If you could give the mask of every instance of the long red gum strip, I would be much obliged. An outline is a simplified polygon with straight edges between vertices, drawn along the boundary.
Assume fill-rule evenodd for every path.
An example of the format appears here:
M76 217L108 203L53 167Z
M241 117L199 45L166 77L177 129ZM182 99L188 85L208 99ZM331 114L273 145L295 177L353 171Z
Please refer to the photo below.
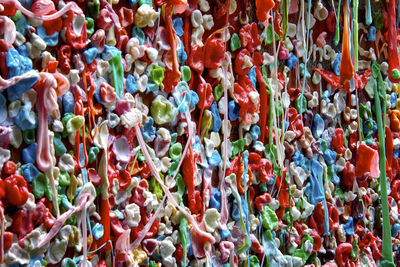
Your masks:
M340 83L343 85L348 81L352 79L354 74L354 69L353 64L351 59L349 43L349 23L348 4L348 0L344 0L343 10L344 14L343 34L342 45L342 54L340 68Z
M177 46L176 33L173 27L172 18L173 5L167 4L165 11L165 24L168 34L171 48L172 58L172 69L174 76L173 75L174 81L174 85L178 83L181 76L181 74L179 70L179 65L178 61L177 50L176 52Z
M266 86L259 66L256 66L255 71L256 69L256 77L258 82L260 86L260 116L259 125L261 129L261 142L263 142L264 144L265 138L265 131L267 118L268 106L268 95L266 90Z
M388 57L389 69L388 73L389 79L391 82L396 83L400 82L400 78L396 79L392 78L393 72L396 68L400 72L399 53L398 55L397 40L396 19L395 0L390 0L388 4L387 3L388 13L388 24L389 28L388 35L389 39L388 46L388 53L389 53Z

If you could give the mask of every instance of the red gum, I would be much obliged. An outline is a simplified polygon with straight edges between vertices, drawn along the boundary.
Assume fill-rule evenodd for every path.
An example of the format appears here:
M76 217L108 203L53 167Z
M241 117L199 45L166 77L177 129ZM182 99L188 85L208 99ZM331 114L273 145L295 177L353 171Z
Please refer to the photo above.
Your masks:
M342 46L342 54L340 68L340 84L344 85L345 83L353 78L354 67L351 58L349 44L349 23L348 4L348 0L344 0L343 11L344 9L344 18Z
M389 37L388 48L389 55L388 56L388 61L389 65L388 76L390 81L394 83L396 83L400 82L400 78L398 79L393 79L392 76L392 72L395 68L396 69L400 71L400 67L398 51L397 44L397 36L396 23L396 19L395 0L389 0L389 4L387 4L388 12L389 25L388 32Z
M188 189L188 197L189 207L192 213L196 213L196 214L201 210L202 204L201 198L200 196L200 192L196 192L194 182L196 180L195 159L192 144L189 144L188 151L188 152L182 163L182 172L184 181ZM197 201L199 198L200 202Z
M172 73L170 73L170 77L169 78L171 79L168 84L170 86L166 86L165 89L166 92L169 93L173 90L174 86L178 83L181 77L181 74L179 70L179 66L177 52L176 50L177 46L176 35L172 22L172 16L173 6L169 4L167 4L165 11L165 26L168 33L168 35L170 43L172 56Z
M259 125L261 129L261 139L260 141L264 143L265 139L265 133L267 117L268 109L268 96L266 86L259 66L256 66L255 71L256 69L256 74L257 82L259 83L260 91L260 116Z
M350 86L349 82L345 82L344 87L340 82L340 77L339 77L332 72L324 69L318 68L314 68L314 71L318 72L324 80L325 80L334 88L343 88L347 90L347 92L349 92ZM360 77L356 72L354 75L355 88L358 89L364 89L365 86L368 81L368 79L372 74L370 69L367 69Z
M275 5L273 0L256 0L256 15L258 20L263 23L267 23L269 16L269 12L274 6Z

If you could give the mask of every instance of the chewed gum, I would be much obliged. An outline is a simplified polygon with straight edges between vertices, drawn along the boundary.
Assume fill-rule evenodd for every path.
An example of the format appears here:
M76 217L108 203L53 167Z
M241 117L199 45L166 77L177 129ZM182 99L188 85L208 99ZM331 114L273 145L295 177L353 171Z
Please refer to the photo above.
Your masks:
M399 17L395 0L380 3L368 0L362 5L357 1L280 1L266 0L248 1L226 0L175 1L123 0L58 1L42 0L28 1L0 0L0 143L0 263L9 266L41 265L62 266L337 266L399 266L400 224L399 210L400 190L399 148L400 144L400 70L397 39Z

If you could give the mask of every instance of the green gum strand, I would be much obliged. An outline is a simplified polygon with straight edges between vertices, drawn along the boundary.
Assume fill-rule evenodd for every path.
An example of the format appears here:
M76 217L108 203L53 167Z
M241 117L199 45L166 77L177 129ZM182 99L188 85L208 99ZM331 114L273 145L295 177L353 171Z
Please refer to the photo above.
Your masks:
M336 21L335 32L334 43L336 47L339 43L340 37L340 33L339 22L340 14L341 0L339 0L337 13L336 16Z
M382 206L383 231L382 242L383 240L382 249L382 255L381 266L388 267L394 267L392 248L391 233L388 198L386 180L387 180L386 173L385 145L384 123L383 122L382 117L385 118L386 112L382 112L381 107L380 97L376 97L375 98L375 105L378 130L379 144L379 152L380 174L380 183ZM374 84L374 91L376 96L378 95L378 86L376 82ZM375 61L372 68L376 70L377 63ZM374 71L373 75L381 78L379 71L379 75ZM386 104L386 98L384 98L384 104ZM379 88L381 90L384 88Z
M187 222L185 217L181 212L180 214L179 233L180 240L183 248L185 248L187 247L188 240L187 239ZM185 249L183 250L184 256L183 258L184 260L183 266L186 266L187 250Z
M177 193L179 197L179 201L182 202L183 194L184 194L186 185L185 185L182 175L178 173L176 176L176 177Z
M288 22L289 4L290 4L288 0L283 0L282 3L283 8L282 9L282 40L285 40L286 38L287 30L288 26Z
M118 99L123 92L124 88L124 73L121 58L121 51L120 51L113 49L112 54L113 55L109 63L111 67L111 72L112 78L114 85L115 91Z
M358 71L358 0L353 0L353 8L354 16L353 20L354 30L354 65L355 71Z

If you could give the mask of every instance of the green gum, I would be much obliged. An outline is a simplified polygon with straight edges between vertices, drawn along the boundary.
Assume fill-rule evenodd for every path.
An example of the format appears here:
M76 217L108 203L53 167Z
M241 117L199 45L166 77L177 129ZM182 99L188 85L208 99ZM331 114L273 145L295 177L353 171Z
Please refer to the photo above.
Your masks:
M169 150L169 155L172 161L179 161L182 155L182 144L180 143L176 143L172 145Z
M282 36L282 40L285 40L286 38L288 23L289 3L290 4L288 0L283 0L282 3Z
M182 81L189 82L191 78L191 71L189 66L181 66L180 71L181 69L181 75L182 73L181 79Z
M278 218L276 214L272 209L267 206L264 206L262 213L262 226L267 230L276 230L278 227Z
M358 0L353 0L353 10L354 14L353 23L354 27L353 31L354 41L354 66L356 73L358 70Z
M15 22L17 22L22 16L22 12L19 10L17 10L14 16L11 17L11 19Z
M386 119L386 108L382 113L381 106L380 97L375 97L375 104L377 123L378 128L379 146L380 179L380 183L382 208L383 229L382 244L382 257L381 266L394 266L392 249L391 232L389 210L388 198L386 182L387 182L386 171L385 145L385 141L384 126L382 117ZM375 61L372 66L374 79L375 78L382 80L380 70L377 74L377 64ZM376 96L378 96L378 86L375 80L374 87L374 91ZM386 107L386 100L385 96L383 106ZM383 89L385 88L379 87L381 94Z
M235 34L232 34L232 36L230 40L230 47L231 51L235 51L241 47L241 42L238 34L237 33L233 33Z
M232 143L232 154L231 158L233 158L238 154L242 152L243 152L245 145L245 139L241 139L237 140L233 142Z
M161 85L164 79L164 75L165 69L159 66L154 65L153 64L152 69L150 72L151 78L154 83L155 84L159 86Z
M151 105L151 109L150 111L155 123L160 125L168 123L173 120L173 116L175 112L175 108L169 100L168 100L164 97L160 95L158 95L153 101Z
M59 178L59 185L64 186L69 186L70 184L70 175L67 173L69 172L61 171L58 178Z
M31 130L26 130L22 132L22 136L25 143L27 144L31 144L35 142L35 138L36 132L35 134L35 129L29 129Z
M214 95L214 99L215 101L219 101L220 97L221 98L223 94L223 88L221 84L218 84L214 89L213 93Z
M150 191L154 194L155 194L158 200L162 199L163 195L163 191L161 186L157 181L154 176L151 176L151 180L150 178L148 185L149 183L149 191ZM164 177L161 173L159 174L162 181L164 181Z
M87 34L87 38L91 38L90 37L94 32L94 20L92 18L88 17L86 17L86 22Z
M111 73L114 85L115 91L118 99L123 92L124 86L124 75L122 63L121 58L121 51L120 51L113 49L112 52L112 57L110 61L109 59L109 63L111 67Z
M340 14L341 0L339 0L337 13L336 16L336 21L335 32L334 43L336 47L339 43L340 37L340 33L339 22Z
M187 243L188 243L187 236L187 222L185 217L181 212L180 214L180 218L179 231L179 235L182 246L184 249L183 248L184 258L183 256L184 260L183 266L186 266L187 250L186 251Z
M99 15L100 9L100 1L98 0L93 0L87 4L87 12L88 16L94 19Z
M89 162L90 163L94 162L94 160L95 160L97 156L100 151L98 147L94 146L92 147L90 147L88 156Z

